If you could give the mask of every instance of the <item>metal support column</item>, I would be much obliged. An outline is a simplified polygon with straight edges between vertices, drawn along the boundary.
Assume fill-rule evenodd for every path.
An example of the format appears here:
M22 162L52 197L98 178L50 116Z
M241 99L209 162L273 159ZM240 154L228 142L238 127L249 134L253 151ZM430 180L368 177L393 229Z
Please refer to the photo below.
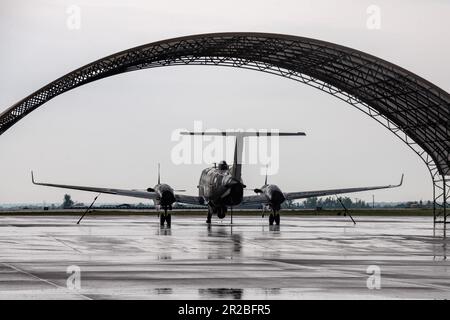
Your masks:
M450 212L449 208L450 192L450 176L440 176L433 180L433 203L434 223L442 223L445 225L450 222L448 219Z

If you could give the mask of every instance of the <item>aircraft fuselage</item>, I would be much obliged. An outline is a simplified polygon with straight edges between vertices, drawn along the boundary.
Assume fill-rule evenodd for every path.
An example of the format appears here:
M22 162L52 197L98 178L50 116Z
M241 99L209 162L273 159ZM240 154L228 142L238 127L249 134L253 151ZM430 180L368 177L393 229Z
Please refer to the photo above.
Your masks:
M215 206L234 206L238 205L242 202L244 186L241 181L236 180L232 175L229 169L224 169L224 170L213 167L202 170L198 187L199 189L199 196L203 198L207 204Z

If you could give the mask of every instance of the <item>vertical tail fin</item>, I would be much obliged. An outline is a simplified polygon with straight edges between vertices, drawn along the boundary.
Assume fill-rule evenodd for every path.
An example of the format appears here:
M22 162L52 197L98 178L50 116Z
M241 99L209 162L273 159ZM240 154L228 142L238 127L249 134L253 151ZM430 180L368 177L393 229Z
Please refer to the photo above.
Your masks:
M234 179L241 181L242 167L242 162L243 144L243 140L244 136L242 135L236 135L235 150L234 149L233 163L231 173Z
M278 136L305 136L305 132L252 132L232 131L234 132L227 131L217 132L180 132L181 135L190 135L213 136L236 136L236 141L233 160L233 165L231 171L233 177L237 180L241 181L242 166L242 162L243 144L244 137L249 137L253 136L257 137ZM266 178L267 181L267 175Z

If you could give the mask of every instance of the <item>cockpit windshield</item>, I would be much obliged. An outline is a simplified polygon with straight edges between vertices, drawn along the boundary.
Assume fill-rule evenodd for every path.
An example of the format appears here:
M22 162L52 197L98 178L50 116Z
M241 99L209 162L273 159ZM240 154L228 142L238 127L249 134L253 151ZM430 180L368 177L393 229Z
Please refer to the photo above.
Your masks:
M219 162L218 167L219 170L228 170L229 168L228 164L224 161L220 161L222 162Z

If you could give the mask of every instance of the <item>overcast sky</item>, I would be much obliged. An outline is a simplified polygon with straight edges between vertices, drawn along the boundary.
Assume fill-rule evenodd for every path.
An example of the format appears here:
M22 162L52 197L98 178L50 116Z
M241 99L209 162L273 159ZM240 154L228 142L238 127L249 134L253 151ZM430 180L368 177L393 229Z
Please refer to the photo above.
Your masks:
M0 137L0 203L61 202L66 190L32 186L29 173L32 168L39 180L62 183L123 188L146 188L155 185L157 163L161 162L163 182L196 195L200 170L209 164L175 165L171 159L171 151L175 144L170 138L173 131L179 128L193 129L194 121L201 120L206 128L258 128L305 131L307 137L282 139L280 146L280 170L269 178L269 182L276 183L285 191L295 191L398 183L401 173L405 173L405 185L398 189L374 192L376 201L428 200L432 197L432 186L427 168L420 158L393 134L355 108L320 91L287 79L252 71L218 67L182 66L132 72L97 81L68 92L52 100L30 114ZM245 31L281 33L315 38L355 48L395 63L450 91L450 2L442 0L328 1L127 1L31 1L1 0L0 5L0 93L0 110L4 110L22 98L68 72L104 56L135 46L173 37L210 32ZM253 188L261 185L265 179L260 174L260 165L244 165L243 179L246 185ZM369 29L367 8L375 4L381 11L380 29ZM80 9L80 29L71 29L71 13L74 7ZM92 201L93 193L69 191L75 200L85 202ZM138 202L138 199L101 196L100 202ZM371 200L372 193L351 194L352 198Z

